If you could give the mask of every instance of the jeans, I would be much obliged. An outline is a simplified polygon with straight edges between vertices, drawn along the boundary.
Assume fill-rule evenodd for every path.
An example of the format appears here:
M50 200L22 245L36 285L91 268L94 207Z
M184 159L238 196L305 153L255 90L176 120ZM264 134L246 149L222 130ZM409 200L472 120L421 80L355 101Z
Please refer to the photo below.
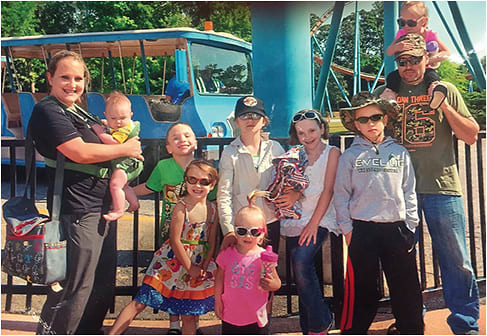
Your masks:
M436 194L418 194L418 208L423 211L432 240L434 250L438 256L442 280L443 292L445 302L451 313L446 320L454 334L478 333L479 327L477 321L479 317L479 294L475 276L471 264L466 244L465 229L465 216L461 196L455 196Z
M332 319L332 314L328 306L324 300L316 272L314 260L315 255L321 248L323 242L328 234L328 230L324 228L319 227L317 233L316 244L303 245L299 246L299 237L286 237L286 248L290 256L299 298L299 305L300 325L304 335L310 332L317 333L324 331L330 326Z

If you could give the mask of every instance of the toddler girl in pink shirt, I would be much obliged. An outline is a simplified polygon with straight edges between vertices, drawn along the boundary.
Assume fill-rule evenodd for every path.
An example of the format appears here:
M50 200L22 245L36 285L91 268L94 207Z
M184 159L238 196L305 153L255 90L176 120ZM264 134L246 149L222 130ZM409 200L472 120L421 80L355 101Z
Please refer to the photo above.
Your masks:
M265 215L261 209L252 203L255 193L253 192L248 195L249 205L241 209L237 214L234 221L237 244L220 252L216 260L218 267L215 277L215 314L222 319L222 335L242 334L251 335L268 334L268 322L266 306L270 292L278 290L282 284L275 268L261 278L261 270L262 266L261 253L265 251L260 245L263 241L267 232Z

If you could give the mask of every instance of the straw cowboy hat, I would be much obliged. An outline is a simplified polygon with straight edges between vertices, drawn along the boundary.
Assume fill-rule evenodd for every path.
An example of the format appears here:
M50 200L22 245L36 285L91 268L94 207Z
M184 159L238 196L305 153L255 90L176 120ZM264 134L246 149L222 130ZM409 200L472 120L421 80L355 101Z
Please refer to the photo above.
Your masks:
M393 128L393 123L398 119L399 115L399 110L395 101L391 101L382 99L377 99L370 93L366 91L357 93L352 99L351 102L352 106L350 107L340 109L340 116L343 126L347 129L355 133L360 134L360 133L355 126L355 111L361 108L374 104L378 106L388 117L388 121L386 127L387 130L392 132Z

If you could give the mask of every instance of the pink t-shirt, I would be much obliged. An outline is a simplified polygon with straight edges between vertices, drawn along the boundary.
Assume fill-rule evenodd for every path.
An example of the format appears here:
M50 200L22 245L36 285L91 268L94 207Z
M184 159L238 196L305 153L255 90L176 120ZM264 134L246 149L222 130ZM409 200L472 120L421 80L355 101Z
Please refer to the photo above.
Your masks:
M435 41L438 42L437 32L435 32L431 30L427 30L426 29L425 34L423 37L425 41L425 43L427 43L431 41ZM403 28L399 29L396 35L395 40L396 40L401 36L402 36L406 34L406 32Z
M237 251L235 247L230 247L220 252L216 260L217 264L224 272L224 290L222 295L223 309L223 321L238 326L243 326L257 322L260 328L264 326L268 323L267 317L266 306L268 298L268 292L263 290L258 287L260 277L261 265L260 253L265 250L260 247L259 252L253 254L243 255Z

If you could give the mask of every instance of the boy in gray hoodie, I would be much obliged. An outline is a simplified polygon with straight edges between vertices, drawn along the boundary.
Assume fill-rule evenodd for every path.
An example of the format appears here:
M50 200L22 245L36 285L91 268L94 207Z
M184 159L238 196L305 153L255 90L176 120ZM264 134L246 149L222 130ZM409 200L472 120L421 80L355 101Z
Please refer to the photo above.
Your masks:
M414 233L419 221L418 216L414 172L407 149L397 143L383 132L398 115L397 111L391 103L385 100L377 100L369 92L360 92L352 98L352 107L341 109L340 116L345 127L356 134L353 143L340 157L334 189L337 223L345 237L348 247L348 256L344 306L342 315L341 328L343 334L366 334L376 314L379 296L377 281L379 274L379 260L382 265L387 281L397 328L401 334L424 334L424 326L422 311L422 297L417 271L414 244Z

